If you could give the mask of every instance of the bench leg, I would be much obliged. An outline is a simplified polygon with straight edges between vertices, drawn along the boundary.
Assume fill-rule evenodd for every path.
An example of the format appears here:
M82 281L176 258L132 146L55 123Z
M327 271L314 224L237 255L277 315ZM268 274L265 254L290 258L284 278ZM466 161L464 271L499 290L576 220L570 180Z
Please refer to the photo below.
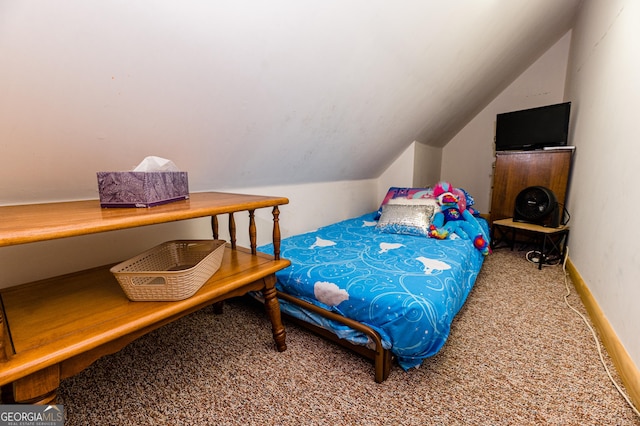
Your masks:
M57 397L57 390L60 382L59 369L59 365L54 365L17 380L10 384L2 387L2 403L29 404L55 404Z
M277 350L281 352L286 350L286 332L282 322L279 304L276 294L275 284L276 280L275 275L271 275L264 278L265 288L262 290L265 301L265 308L272 325L273 336L276 344Z
M219 315L223 314L224 301L220 301L213 304L213 310L214 314Z

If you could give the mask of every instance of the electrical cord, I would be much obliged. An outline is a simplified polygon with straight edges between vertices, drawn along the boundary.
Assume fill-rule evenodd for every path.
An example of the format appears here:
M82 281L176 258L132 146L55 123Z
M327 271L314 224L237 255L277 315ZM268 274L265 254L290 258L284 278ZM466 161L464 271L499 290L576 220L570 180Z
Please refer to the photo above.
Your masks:
M562 214L560 217L560 221L561 225L566 226L569 222L571 218L571 216L564 204L558 203L558 207L562 207Z
M634 406L632 402L615 380L612 375L606 364L598 337L595 331L585 316L576 309L569 303L568 298L571 293L568 282L568 274L566 270L566 264L568 257L568 246L567 248L562 265L564 276L565 287L567 291L564 297L565 304L579 316L590 330L596 344L600 359L601 362L609 378L620 394L638 417L640 417L640 411Z

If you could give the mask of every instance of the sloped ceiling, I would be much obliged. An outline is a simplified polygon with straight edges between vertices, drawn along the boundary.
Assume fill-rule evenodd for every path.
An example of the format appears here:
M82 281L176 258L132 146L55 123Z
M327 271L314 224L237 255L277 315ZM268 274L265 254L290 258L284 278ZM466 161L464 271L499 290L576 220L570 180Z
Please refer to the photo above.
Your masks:
M441 147L483 107L569 29L580 0L356 1L329 0L315 1L73 1L61 0L53 2L0 2L0 151L4 165L0 185L0 202L54 198L95 198L95 172L99 170L127 170L149 154L172 159L190 174L191 190L375 178L413 141Z

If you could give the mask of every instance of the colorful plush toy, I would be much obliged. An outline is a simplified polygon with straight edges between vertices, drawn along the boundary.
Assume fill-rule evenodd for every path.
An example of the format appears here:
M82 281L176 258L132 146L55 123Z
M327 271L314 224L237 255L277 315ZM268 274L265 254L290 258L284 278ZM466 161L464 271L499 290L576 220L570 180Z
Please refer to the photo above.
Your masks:
M434 215L430 229L429 236L433 238L444 239L449 237L454 234L461 238L472 240L475 247L485 255L489 254L489 239L477 219L466 206L466 197L463 191L453 187L449 182L440 182L434 188L434 196L436 196L440 205L441 211Z

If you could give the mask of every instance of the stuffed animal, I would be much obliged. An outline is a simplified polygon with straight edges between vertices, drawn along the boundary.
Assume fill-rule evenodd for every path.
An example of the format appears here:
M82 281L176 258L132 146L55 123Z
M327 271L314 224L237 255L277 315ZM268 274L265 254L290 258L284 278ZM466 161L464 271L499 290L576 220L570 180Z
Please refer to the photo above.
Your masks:
M435 214L430 225L429 236L433 238L444 239L449 237L454 234L461 238L471 240L476 248L481 251L483 255L489 254L489 239L477 219L466 206L466 198L463 191L452 187L450 183L446 182L440 182L434 188L434 194L437 198L441 211Z

